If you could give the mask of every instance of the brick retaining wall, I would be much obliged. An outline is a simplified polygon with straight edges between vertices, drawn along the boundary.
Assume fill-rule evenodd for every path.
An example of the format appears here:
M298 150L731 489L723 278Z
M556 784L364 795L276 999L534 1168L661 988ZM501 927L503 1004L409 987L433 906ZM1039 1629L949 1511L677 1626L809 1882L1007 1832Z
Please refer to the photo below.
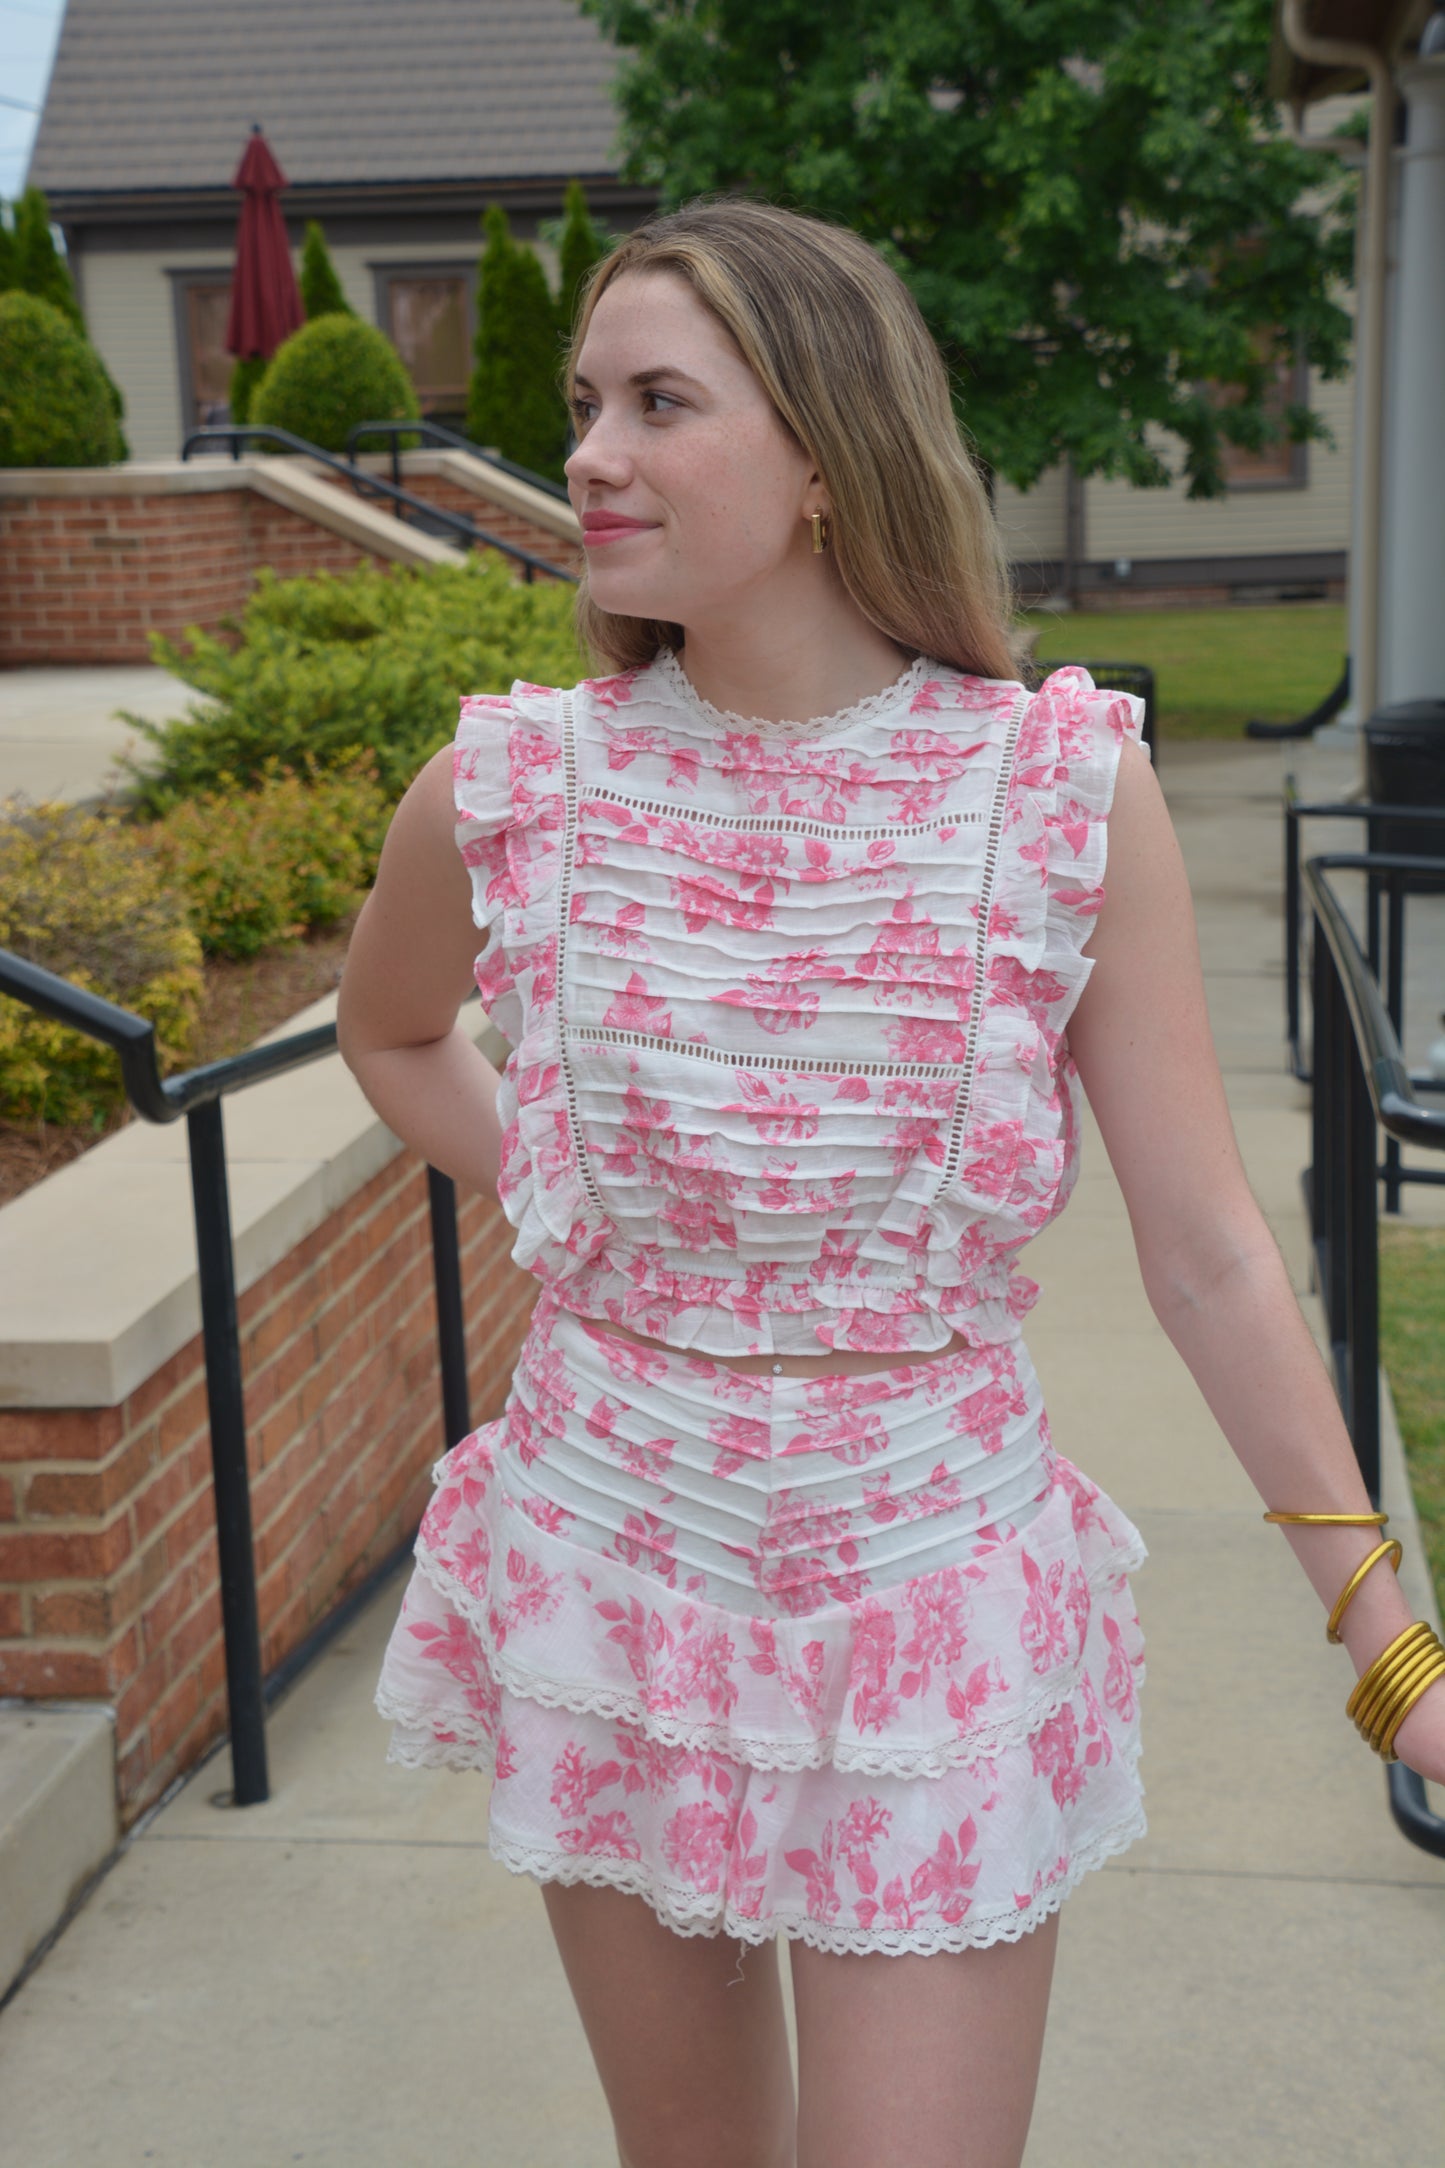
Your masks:
M272 565L281 576L324 570L341 574L375 559L349 541L245 487L201 493L7 497L0 501L0 667L57 662L69 664L144 663L151 659L146 635L151 628L176 638L192 623L215 632L224 617L240 612L259 566Z
M115 1704L122 1824L130 1823L226 1729L224 1669L202 1349L198 1335L115 1408L0 1412L0 1693L36 1698L95 1698ZM269 1673L340 1600L414 1531L430 1494L430 1467L443 1448L425 1168L410 1151L399 1155L239 1299L263 1665ZM474 1424L498 1414L537 1291L535 1279L509 1262L513 1232L495 1205L474 1197L459 1199Z

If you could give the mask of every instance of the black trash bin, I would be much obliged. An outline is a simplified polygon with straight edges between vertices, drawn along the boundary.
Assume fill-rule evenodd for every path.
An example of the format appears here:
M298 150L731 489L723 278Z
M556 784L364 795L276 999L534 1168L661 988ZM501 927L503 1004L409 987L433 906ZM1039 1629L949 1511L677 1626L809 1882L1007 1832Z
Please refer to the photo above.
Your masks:
M1365 723L1367 792L1370 801L1422 810L1440 808L1440 821L1404 821L1387 817L1369 819L1369 850L1445 859L1445 700L1414 700L1376 710ZM1445 865L1439 878L1412 875L1408 885L1412 892L1445 892Z

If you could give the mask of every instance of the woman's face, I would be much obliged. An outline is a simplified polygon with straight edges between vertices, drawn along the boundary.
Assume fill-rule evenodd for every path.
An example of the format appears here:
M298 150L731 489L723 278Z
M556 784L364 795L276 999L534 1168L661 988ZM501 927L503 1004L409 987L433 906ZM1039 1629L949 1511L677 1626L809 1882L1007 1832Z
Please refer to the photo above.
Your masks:
M592 600L606 612L695 625L745 612L765 597L776 606L779 578L809 577L810 513L829 506L811 460L787 431L730 335L678 274L624 273L605 288L594 309L576 365L574 421L581 441L566 466L571 503L582 522Z

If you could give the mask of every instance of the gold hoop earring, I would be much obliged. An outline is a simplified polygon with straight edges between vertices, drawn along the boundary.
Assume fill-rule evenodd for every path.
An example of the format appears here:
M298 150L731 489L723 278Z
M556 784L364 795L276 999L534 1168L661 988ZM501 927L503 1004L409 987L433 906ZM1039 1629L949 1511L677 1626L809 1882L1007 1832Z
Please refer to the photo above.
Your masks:
M821 554L827 546L829 534L828 522L820 511L814 511L811 516L812 532L812 550L814 554Z

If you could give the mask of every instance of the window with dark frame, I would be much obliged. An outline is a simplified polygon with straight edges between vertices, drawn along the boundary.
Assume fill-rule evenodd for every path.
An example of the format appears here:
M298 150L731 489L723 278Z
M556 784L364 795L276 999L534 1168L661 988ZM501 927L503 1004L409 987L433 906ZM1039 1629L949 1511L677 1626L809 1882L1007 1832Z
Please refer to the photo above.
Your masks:
M423 415L464 416L472 362L473 270L448 265L378 268L378 317L410 373Z
M1256 451L1224 441L1221 445L1221 467L1229 491L1278 488L1303 488L1308 480L1307 445L1293 443L1283 438ZM1264 404L1272 418L1282 421L1287 405L1304 403L1308 393L1308 368L1302 356L1278 362ZM1241 395L1237 387L1216 387L1216 402L1221 408L1237 402Z
M188 430L229 422L229 383L235 360L224 345L230 306L230 279L204 275L183 276L178 283L178 328L182 350L181 383L185 425Z

